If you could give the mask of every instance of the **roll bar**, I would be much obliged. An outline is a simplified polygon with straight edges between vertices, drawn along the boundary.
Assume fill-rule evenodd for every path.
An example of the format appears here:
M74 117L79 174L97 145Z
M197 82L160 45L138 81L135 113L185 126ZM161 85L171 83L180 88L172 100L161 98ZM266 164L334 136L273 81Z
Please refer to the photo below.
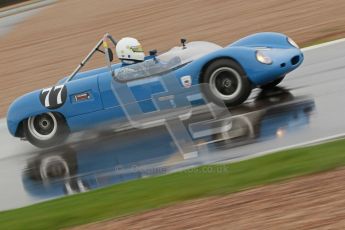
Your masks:
M85 65L90 59L97 51L102 53L106 55L105 56L108 68L110 69L112 76L114 76L114 72L111 67L111 62L113 58L113 54L108 44L108 40L110 40L113 44L115 47L117 43L115 39L108 33L106 33L103 37L103 38L99 40L99 41L96 45L91 51L82 61L72 73L69 77L68 76L67 82L72 80L75 76ZM100 46L103 45L103 47L104 51L100 49Z

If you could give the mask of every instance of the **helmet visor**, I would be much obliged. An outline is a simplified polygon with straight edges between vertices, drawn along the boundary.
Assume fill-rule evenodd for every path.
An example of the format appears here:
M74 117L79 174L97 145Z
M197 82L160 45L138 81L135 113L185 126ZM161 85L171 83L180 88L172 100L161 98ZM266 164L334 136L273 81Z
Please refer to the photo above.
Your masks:
M130 49L134 52L144 52L142 46L140 45L136 46L131 46Z

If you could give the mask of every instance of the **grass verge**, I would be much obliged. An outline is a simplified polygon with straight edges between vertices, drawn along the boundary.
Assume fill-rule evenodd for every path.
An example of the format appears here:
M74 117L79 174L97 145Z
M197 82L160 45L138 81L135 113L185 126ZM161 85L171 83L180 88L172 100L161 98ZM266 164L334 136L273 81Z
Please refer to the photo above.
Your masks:
M333 169L345 165L345 139L316 146L290 150L231 164L204 166L194 169L163 176L137 180L90 192L71 196L10 211L0 212L0 229L57 229L94 222L99 220L118 217L168 205L174 203L208 196L228 194L260 185L272 183L294 177Z

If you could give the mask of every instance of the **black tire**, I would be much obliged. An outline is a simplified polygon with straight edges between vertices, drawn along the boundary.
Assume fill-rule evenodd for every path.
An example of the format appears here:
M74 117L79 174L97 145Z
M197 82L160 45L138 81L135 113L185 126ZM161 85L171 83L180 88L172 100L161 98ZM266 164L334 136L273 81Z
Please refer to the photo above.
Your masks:
M66 124L64 117L57 113L50 113L50 112L27 118L23 123L23 128L24 134L27 140L32 144L40 148L44 148L54 146L62 143L68 138L69 130Z
M201 77L202 89L204 96L210 101L221 106L225 104L227 106L235 106L243 103L249 96L251 92L252 87L244 71L238 63L230 59L220 59L213 62L208 66L204 72Z
M280 83L282 82L282 81L285 77L285 75L282 76L278 78L272 82L269 83L265 85L260 86L260 88L264 90L268 90L272 89Z

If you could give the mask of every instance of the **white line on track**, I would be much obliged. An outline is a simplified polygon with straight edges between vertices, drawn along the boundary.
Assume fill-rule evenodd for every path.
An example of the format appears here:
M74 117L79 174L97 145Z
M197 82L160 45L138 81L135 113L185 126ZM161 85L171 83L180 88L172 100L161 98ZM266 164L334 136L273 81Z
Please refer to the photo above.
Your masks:
M234 159L216 162L215 164L221 164L225 163L236 162L250 159L255 158L266 155L272 154L274 153L297 148L304 147L313 146L319 144L328 142L339 139L343 139L345 137L345 133L342 133L338 134L322 138L315 139L313 140L300 143L292 145L282 147L260 152L255 154L251 154L247 156L238 158L239 159Z
M7 127L6 118L1 118L0 121L0 128Z
M323 43L320 44L307 47L301 49L303 52L316 49L329 46L344 42L345 42L345 38L341 38L341 39L334 40L329 42Z
M28 11L44 7L52 4L58 1L56 0L41 0L34 2L30 3L30 2L26 5L24 5L9 9L5 11L0 11L0 18L2 18L25 12Z

